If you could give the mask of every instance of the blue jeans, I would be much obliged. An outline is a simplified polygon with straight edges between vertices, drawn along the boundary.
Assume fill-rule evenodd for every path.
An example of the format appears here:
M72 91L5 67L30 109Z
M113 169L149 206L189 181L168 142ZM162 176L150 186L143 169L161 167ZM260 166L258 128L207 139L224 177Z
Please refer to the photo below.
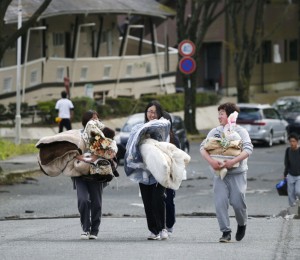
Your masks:
M296 199L300 199L300 176L295 176L288 174L287 177L288 191L288 195L289 205L294 207Z

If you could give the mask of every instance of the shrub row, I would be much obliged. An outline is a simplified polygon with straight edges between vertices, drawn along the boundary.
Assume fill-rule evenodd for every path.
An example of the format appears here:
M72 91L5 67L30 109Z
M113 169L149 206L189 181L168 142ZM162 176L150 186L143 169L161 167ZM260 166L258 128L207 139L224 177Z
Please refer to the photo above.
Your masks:
M73 122L80 122L82 114L89 109L96 110L99 114L101 119L106 119L127 116L134 113L144 112L145 107L151 100L155 100L159 101L164 109L170 112L172 112L184 110L184 93L173 93L175 94L163 95L146 95L137 100L126 97L120 97L115 99L107 97L104 104L87 97L74 98L72 101L74 105L74 115ZM57 100L50 100L52 101L39 102L35 108L35 112L41 119L40 124L54 124L57 113L55 109L55 104ZM196 106L199 107L213 105L217 104L221 97L215 93L197 93L196 100ZM15 111L15 104L9 104L10 110L9 115L11 116L5 119L14 119ZM22 117L28 115L28 108L27 104L22 104L21 111ZM1 119L5 118L5 108L0 107L0 113Z

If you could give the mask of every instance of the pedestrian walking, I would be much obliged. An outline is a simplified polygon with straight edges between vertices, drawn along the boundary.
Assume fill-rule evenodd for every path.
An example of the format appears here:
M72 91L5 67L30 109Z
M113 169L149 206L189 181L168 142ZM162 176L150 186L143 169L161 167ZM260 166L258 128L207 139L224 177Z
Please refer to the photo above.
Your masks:
M290 147L287 147L285 152L284 165L285 166L284 171L284 177L287 178L288 201L290 206L294 206L296 205L296 201L300 199L300 157L299 138L297 134L295 133L290 133L288 137Z
M81 239L97 239L98 234L101 221L102 213L102 199L103 189L107 186L107 182L103 182L96 179L97 175L90 175L88 178L86 176L72 177L74 183L74 187L77 191L78 208L80 215L80 220L83 232L81 234ZM88 110L82 117L82 124L85 130L88 123L92 120L91 129L92 133L96 133L105 129L105 125L99 121L99 117L97 112L92 110ZM83 130L82 132L83 138L87 144L86 147L91 147L89 146L90 140L90 133L87 133ZM91 152L89 149L85 152ZM96 178L91 178L93 176Z
M242 240L245 234L247 222L247 207L245 199L245 195L247 186L247 169L248 171L247 158L253 153L253 145L246 129L234 124L233 127L228 129L233 132L227 133L229 122L228 118L233 114L239 112L239 108L233 103L228 102L220 105L218 108L218 118L220 125L210 131L205 139L200 146L200 152L203 157L210 165L214 174L214 184L213 182L214 200L215 208L220 230L222 232L222 236L219 240L219 242L229 242L231 239L231 234L232 230L230 226L230 222L228 210L230 205L233 207L237 224L236 240L238 241ZM240 150L237 156L227 157L229 159L221 160L212 153L211 154L204 148L208 141L212 140L216 140L218 144L224 145L219 149L219 153L230 147L230 139L225 139L226 136L230 137L231 135L240 138L240 140L231 140L234 141L238 141ZM224 175L220 176L220 170L225 169Z
M61 94L61 99L59 99L56 103L55 108L58 112L59 124L59 133L63 132L63 128L66 128L66 130L70 130L72 129L71 120L73 116L74 105L73 105L72 101L67 98L67 93L66 91L62 91Z
M131 177L133 181L138 182L145 211L148 229L152 233L146 238L149 240L163 240L168 239L168 233L166 229L166 219L165 196L165 188L153 176L154 172L149 171L145 166L139 148L138 148L142 140L151 139L159 141L166 141L169 133L170 123L166 119L160 120L162 116L163 110L158 101L152 101L146 106L144 114L146 123L137 125L132 130L127 145L127 150L125 155L124 166L126 174ZM139 158L132 163L133 168L129 168L127 160L135 159Z

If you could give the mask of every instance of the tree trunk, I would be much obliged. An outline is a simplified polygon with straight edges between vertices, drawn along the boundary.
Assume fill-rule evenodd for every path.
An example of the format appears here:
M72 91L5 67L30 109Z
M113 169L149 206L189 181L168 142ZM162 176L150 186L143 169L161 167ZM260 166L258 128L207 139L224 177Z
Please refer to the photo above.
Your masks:
M186 8L187 0L176 0L176 7L177 13L176 18L178 42L179 44L182 40L189 39L195 44L196 50L193 57L196 61L196 65L200 65L199 60L200 50L206 33L211 24L224 12L225 7L221 0L209 0L211 1L203 0L189 0L190 6L189 14L186 16ZM184 96L185 105L184 112L184 119L188 133L194 134L198 134L198 131L196 127L196 100L197 78L197 71L188 76L187 75L183 76L183 82L185 91Z
M197 134L199 133L196 127L196 120L195 122L196 116L196 73L191 73L193 74L184 76L184 84L185 88L184 105L185 103L184 112L185 124L188 132L192 134Z

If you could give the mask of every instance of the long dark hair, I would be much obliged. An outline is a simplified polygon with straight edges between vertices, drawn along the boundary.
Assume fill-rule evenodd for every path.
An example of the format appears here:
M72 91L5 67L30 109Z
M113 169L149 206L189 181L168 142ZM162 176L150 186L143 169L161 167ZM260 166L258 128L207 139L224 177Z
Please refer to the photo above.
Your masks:
M148 122L149 121L147 117L147 113L148 109L152 106L155 106L156 107L157 119L160 119L161 118L163 114L163 110L162 107L158 101L154 100L150 102L149 102L145 109L144 114L145 118L145 122Z
M175 135L173 131L172 117L171 116L167 111L163 111L163 115L162 116L169 121L170 121L171 125L170 123L170 143L174 144L176 143L175 140Z

